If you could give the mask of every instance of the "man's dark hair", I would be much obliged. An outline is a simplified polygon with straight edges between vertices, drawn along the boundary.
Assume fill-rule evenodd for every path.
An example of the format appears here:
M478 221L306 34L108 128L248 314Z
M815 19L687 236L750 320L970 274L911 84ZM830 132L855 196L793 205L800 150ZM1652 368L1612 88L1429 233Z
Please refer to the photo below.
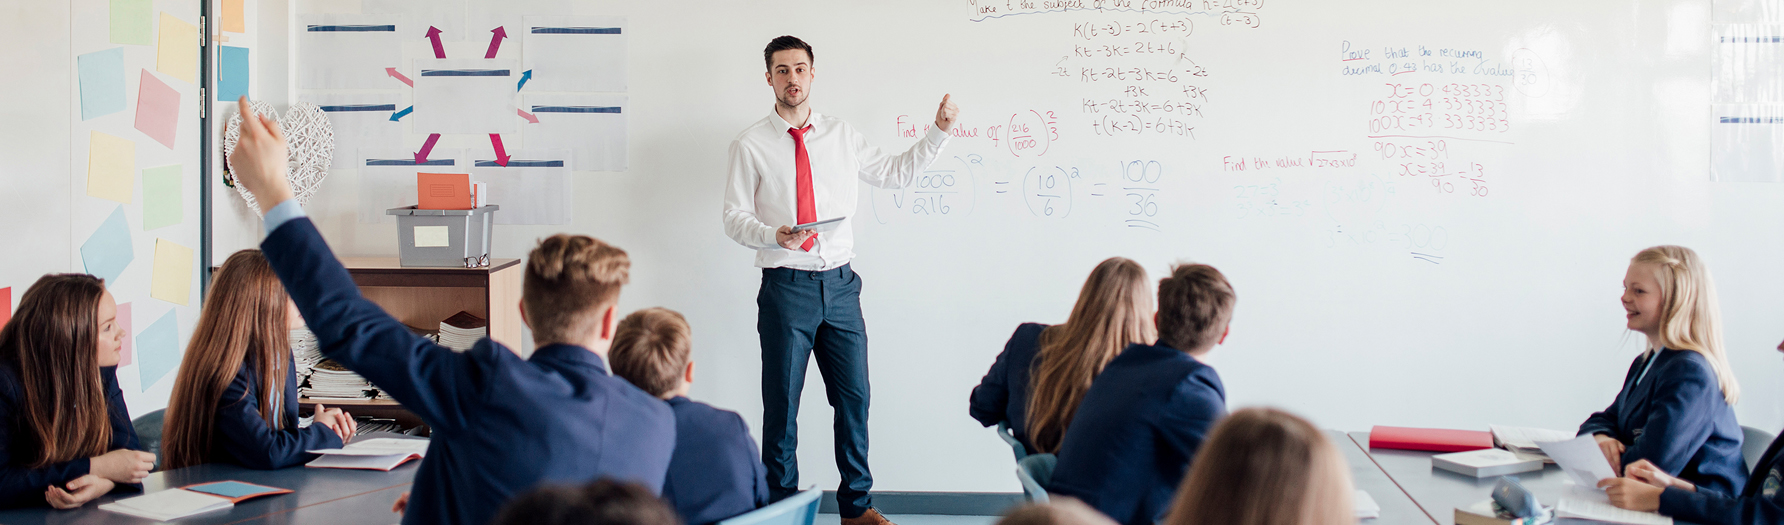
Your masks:
M540 487L515 497L507 503L491 524L500 525L682 525L682 520L669 506L642 485L603 479L583 486L551 485Z
M1220 271L1211 266L1203 264L1181 264L1173 267L1171 276L1160 281L1158 292L1158 320L1157 325L1160 341L1165 345L1180 351L1194 351L1217 341L1231 318L1236 296L1231 286Z
M766 68L771 71L773 67L773 56L776 52L791 49L805 50L810 63L815 64L815 56L810 45L796 37L788 35L778 37L770 41L764 51L764 57Z

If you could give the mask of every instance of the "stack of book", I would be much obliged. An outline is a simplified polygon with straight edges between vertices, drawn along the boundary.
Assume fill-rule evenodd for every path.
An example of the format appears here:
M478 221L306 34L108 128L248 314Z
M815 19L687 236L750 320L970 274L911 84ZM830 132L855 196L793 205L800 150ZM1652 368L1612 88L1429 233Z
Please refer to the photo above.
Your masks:
M331 360L323 360L314 366L308 379L300 388L300 396L314 400L343 399L371 399L379 396L376 387L359 375Z
M486 319L477 316L468 312L461 311L440 323L438 343L455 351L464 351L470 349L480 340L487 336L488 330L488 323Z
M315 365L324 360L319 348L319 342L314 333L304 328L300 328L290 331L288 335L289 343L294 359L294 370L298 382L301 386L310 376Z

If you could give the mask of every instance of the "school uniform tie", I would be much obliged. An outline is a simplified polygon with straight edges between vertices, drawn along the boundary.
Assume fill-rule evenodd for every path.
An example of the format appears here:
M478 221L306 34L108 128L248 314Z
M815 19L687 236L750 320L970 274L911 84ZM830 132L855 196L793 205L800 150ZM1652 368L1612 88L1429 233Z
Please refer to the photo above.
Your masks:
M803 139L805 133L811 130L812 126L808 124L805 128L789 128L788 132L795 140L797 210L796 215L797 223L801 224L813 222L817 220L812 184L812 175L807 148ZM810 252L815 243L815 237L806 239L801 246L802 250Z

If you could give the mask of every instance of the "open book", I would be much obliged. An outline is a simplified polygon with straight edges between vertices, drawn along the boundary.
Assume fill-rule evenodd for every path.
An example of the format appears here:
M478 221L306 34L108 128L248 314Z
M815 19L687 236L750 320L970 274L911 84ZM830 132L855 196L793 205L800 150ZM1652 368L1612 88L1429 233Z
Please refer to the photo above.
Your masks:
M1528 427L1518 427L1495 425L1489 425L1496 446L1528 458L1539 458L1550 464L1554 463L1538 446L1538 442L1552 442L1565 441L1575 438L1575 433L1570 432Z
M229 509L237 503L259 497L291 493L291 490L236 481L221 481L188 486L120 500L99 506L103 510L160 521L168 521L199 514Z
M342 448L311 450L306 452L323 455L305 465L309 467L356 469L388 471L409 461L424 458L429 441L424 439L376 438L367 440L358 440Z

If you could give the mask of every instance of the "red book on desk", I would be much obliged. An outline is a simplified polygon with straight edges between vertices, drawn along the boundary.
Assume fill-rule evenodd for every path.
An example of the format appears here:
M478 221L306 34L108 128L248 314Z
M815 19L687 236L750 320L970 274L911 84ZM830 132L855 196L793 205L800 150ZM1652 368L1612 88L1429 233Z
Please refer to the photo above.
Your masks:
M1375 426L1371 429L1369 447L1374 448L1413 450L1443 452L1459 452L1494 448L1491 432L1460 430Z

